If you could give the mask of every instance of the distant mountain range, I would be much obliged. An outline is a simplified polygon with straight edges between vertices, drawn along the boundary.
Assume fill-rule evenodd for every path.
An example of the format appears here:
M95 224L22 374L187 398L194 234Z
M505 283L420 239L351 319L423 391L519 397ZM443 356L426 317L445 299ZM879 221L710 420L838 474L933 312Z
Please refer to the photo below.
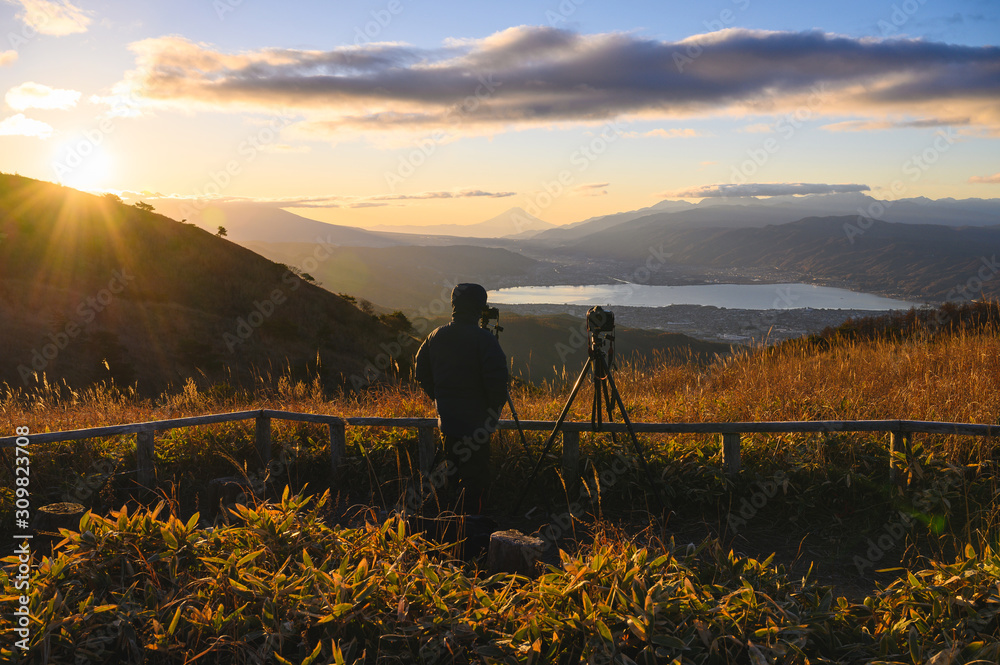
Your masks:
M520 207L514 207L486 221L470 224L445 224L416 226L412 225L382 225L373 227L373 230L394 233L414 233L475 238L521 238L530 237L540 232L557 227L530 214Z
M863 223L874 220L898 223L955 226L987 226L1000 224L1000 199L939 199L913 198L894 201L883 201L858 193L800 196L781 196L765 198L710 198L696 205L675 201L665 201L649 208L599 217L537 234L531 239L539 243L558 245L589 237L595 247L608 235L598 235L613 228L634 234L638 229L656 227L678 229L689 227L716 228L738 228L785 224L809 217L852 215L863 218Z
M524 277L537 268L540 262L504 249L463 245L439 246L353 247L326 247L312 243L244 242L246 247L275 261L299 267L306 271L326 289L366 299L383 307L411 312L450 313L450 286L464 281L478 282L491 289L522 282Z
M685 224L679 225L638 221L590 235L561 251L586 255L597 251L626 263L641 265L653 246L668 254L671 266L711 266L716 268L770 270L796 273L816 279L849 284L855 290L937 300L960 298L959 289L971 284L976 288L970 297L1000 295L1000 275L996 260L1000 252L1000 226L954 226L890 223L870 220L859 226L857 216L809 217L794 222L760 227L731 228Z
M481 281L491 288L530 283L530 274L543 274L550 258L557 255L566 261L618 263L628 275L648 257L651 247L670 255L668 263L683 272L685 267L742 270L776 270L877 293L943 301L955 287L976 274L976 262L999 246L995 226L1000 224L1000 199L933 200L922 198L882 201L860 193L705 199L700 204L667 200L643 209L596 217L556 228L515 208L480 224L397 227L421 233L378 231L323 223L261 204L231 203L207 207L200 222L208 232L225 225L230 238L268 257L307 270L329 290L353 294L388 308L412 311L437 296L444 285L462 280ZM309 270L309 256L326 246L336 246L335 259ZM435 232L490 233L503 237L463 237ZM983 295L995 294L998 278L982 286Z
M388 247L407 243L386 235L354 227L331 224L310 219L267 204L248 202L211 203L198 210L198 215L187 221L213 234L222 226L227 230L227 239L239 243L253 241L276 242L305 242L334 244L348 246ZM181 220L189 203L164 198L152 200L156 211L166 216Z

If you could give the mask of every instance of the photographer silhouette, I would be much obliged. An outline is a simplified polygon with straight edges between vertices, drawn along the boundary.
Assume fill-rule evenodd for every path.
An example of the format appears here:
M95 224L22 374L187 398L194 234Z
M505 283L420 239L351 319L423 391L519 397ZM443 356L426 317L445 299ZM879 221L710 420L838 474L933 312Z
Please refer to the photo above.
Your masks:
M490 439L497 426L500 413L507 400L508 373L505 355L496 338L490 331L479 326L480 318L487 303L487 291L478 284L462 283L455 287L451 296L453 311L452 322L432 331L417 352L415 374L423 390L435 402L448 466L448 476L456 481L448 488L457 509L482 512L485 506L485 495L491 479L490 460Z

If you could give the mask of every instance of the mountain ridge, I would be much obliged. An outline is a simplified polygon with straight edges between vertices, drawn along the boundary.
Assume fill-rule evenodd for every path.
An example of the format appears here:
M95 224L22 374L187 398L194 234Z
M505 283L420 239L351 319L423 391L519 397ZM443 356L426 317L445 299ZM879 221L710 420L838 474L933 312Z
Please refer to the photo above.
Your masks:
M525 237L556 227L532 215L520 207L513 207L485 221L469 224L395 225L379 225L371 228L373 230L385 233L414 233L436 235L449 235L459 237L488 238L512 238Z
M301 279L295 271L203 230L121 202L18 176L0 174L0 321L0 346L5 352L0 362L0 381L18 387L65 380L76 387L110 379L121 385L139 385L145 394L154 394L194 377L208 377L218 383L247 383L259 374L293 368L295 375L319 372L332 386L362 372L381 351L379 344L396 340L391 329L341 298Z

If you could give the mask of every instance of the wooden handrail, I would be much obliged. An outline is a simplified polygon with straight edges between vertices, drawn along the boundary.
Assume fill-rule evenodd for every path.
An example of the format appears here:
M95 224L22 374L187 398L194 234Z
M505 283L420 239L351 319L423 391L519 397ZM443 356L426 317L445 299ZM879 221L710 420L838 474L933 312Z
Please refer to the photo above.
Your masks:
M172 429L255 419L257 448L264 462L270 458L270 423L271 419L326 424L330 429L332 467L336 469L342 464L346 447L345 426L414 428L418 430L421 471L428 472L433 453L433 429L438 426L435 418L342 417L331 415L262 409L256 410L188 417L66 431L31 434L27 436L31 445L133 434L137 435L138 478L141 485L151 485L155 476L153 461L155 433ZM902 446L908 455L910 434L921 433L972 436L1000 436L1000 425L906 420L836 420L824 421L726 422L690 423L632 423L637 433L706 434L721 434L726 472L734 475L740 471L740 438L742 434L775 433L886 432L892 434L890 452ZM569 467L576 467L578 433L593 430L591 422L564 422L560 430L569 435L570 445L564 447L574 459L565 461ZM528 431L552 431L555 421L520 421L521 428ZM625 423L602 423L600 432L627 432ZM0 449L15 447L18 437L0 437ZM498 429L512 430L518 428L518 422L502 419Z

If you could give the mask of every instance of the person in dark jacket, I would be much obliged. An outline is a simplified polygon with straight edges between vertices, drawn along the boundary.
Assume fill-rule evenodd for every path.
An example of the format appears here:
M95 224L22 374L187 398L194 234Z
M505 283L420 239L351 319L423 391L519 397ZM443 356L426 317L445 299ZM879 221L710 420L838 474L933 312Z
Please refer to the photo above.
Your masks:
M435 403L444 444L450 482L458 485L452 489L456 499L463 500L465 509L483 512L484 496L490 482L490 438L497 426L500 413L507 399L508 379L506 357L495 336L477 324L487 303L487 291L478 284L462 283L455 287L451 296L453 311L452 322L433 330L417 351L415 370L416 377L423 390Z

